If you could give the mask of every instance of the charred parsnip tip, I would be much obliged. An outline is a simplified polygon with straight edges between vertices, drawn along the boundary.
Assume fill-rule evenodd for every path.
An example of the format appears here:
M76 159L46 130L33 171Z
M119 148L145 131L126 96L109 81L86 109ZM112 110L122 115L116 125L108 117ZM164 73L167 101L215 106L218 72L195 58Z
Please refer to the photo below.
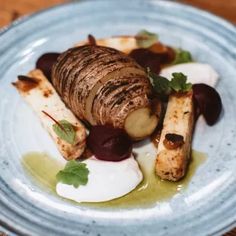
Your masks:
M76 159L80 157L83 152L85 148L86 131L84 126L81 123L69 109L64 104L52 85L40 70L33 70L26 76L19 76L17 81L13 84L24 99L31 107L35 112L41 121L43 125L48 132L51 136L56 144L58 149L64 158L68 160Z
M159 144L157 150L156 173L160 178L173 181L177 181L181 179L185 174L188 163L190 156L191 148L191 144L194 121L193 100L192 98L193 94L191 90L190 92L181 94L174 94L170 95L164 120Z

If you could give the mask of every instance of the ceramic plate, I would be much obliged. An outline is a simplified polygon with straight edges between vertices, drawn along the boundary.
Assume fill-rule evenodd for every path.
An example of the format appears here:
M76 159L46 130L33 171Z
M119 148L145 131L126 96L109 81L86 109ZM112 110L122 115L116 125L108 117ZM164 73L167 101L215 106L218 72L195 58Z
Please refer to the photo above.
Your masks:
M143 235L219 235L235 226L236 216L236 105L236 34L234 26L214 16L199 10L172 2L164 1L142 1L138 0L120 1L101 0L103 1L82 1L56 7L34 15L14 23L11 27L2 31L0 35L0 133L0 222L5 231L21 235L105 235ZM207 159L196 171L186 189L173 197L149 207L121 208L98 208L75 204L58 197L40 186L30 177L21 164L22 155L30 151L46 152L56 158L60 156L53 143L30 108L25 104L11 84L19 74L24 74L34 67L36 59L45 52L65 50L91 33L98 38L114 35L127 35L134 34L141 29L145 29L158 33L160 40L167 44L189 50L197 61L206 62L212 65L221 76L217 88L223 100L224 112L216 126L208 127L202 118L198 122L194 137L193 148L207 154ZM139 150L140 154L149 151L147 147Z

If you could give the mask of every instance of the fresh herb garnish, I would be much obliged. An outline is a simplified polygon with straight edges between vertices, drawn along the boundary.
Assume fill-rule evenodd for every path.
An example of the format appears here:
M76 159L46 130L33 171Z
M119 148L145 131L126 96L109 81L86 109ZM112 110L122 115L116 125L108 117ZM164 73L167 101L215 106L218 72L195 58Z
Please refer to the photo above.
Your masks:
M170 82L170 87L176 92L187 92L192 88L192 84L191 83L187 83L187 76L182 73L172 73L172 78Z
M58 136L60 138L73 145L74 143L75 145L76 132L75 128L71 123L66 120L65 120L58 121L55 119L49 114L45 111L43 109L42 112L43 113L56 123L52 125L52 127L54 131Z
M159 95L162 96L167 96L172 92L180 92L182 93L190 91L192 87L192 85L191 83L187 83L187 76L186 76L182 73L172 73L172 77L170 81L166 78L162 76L160 76L152 72L151 72L149 68L147 68L148 76L153 86L154 91Z
M72 185L76 188L77 188L81 185L86 185L88 181L88 177L89 171L85 163L78 162L74 160L68 162L67 163L63 170L59 171L57 175L56 176L58 182L61 182L65 184Z
M150 68L147 68L148 76L151 81L152 84L155 92L160 95L164 95L162 96L169 95L171 92L170 81L164 77L160 76L155 73L150 71Z
M59 126L62 128L60 129L63 129L65 131L63 128L63 126L61 126L59 122L55 119L48 113L46 111L42 110L42 114L43 113L47 116Z
M175 59L172 64L178 64L191 62L193 61L192 58L191 53L189 51L180 49L176 49L175 52Z
M53 125L53 129L54 131L58 136L59 137L69 143L73 145L75 142L76 133L74 127L71 123L66 120L61 120L54 124Z
M158 38L157 34L150 32L146 30L142 30L138 32L135 37L136 39L137 44L138 46L143 48L147 48L151 46L155 43L157 42Z

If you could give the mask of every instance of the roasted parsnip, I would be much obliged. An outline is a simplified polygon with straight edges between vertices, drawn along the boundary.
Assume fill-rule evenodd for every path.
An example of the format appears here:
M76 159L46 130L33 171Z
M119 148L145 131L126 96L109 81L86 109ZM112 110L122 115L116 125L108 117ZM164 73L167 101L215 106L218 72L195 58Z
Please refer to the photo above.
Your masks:
M13 84L24 99L31 107L35 112L41 121L43 125L48 132L51 136L56 144L58 149L64 158L68 160L75 159L81 156L85 148L86 131L84 127L81 123L69 109L64 104L52 85L40 70L33 70L26 76L19 76L17 81ZM57 124L63 120L69 122L72 126L75 132L74 139L73 143L70 143L64 139L58 136L58 135L53 128L53 125ZM62 129L62 132L69 132Z
M190 156L192 135L194 123L194 115L193 106L192 91L186 93L178 93L170 95L164 120L159 144L157 150L156 170L156 174L163 179L174 181L180 180L185 174L188 163Z

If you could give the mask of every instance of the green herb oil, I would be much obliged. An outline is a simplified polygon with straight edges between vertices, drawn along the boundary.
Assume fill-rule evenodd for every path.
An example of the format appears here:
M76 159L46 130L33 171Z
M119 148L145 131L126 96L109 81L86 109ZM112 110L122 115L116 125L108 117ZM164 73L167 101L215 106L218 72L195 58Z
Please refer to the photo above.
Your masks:
M94 204L89 203L89 205L100 207L115 207L119 208L142 207L150 207L158 203L169 199L184 190L188 185L196 170L206 159L205 154L199 152L193 151L192 155L192 159L189 165L188 171L186 176L181 180L177 182L173 182L161 180L160 178L155 175L154 167L155 165L155 157L143 156L138 157L138 161L144 176L144 178L137 188L127 195L117 199L102 203L92 203Z
M40 186L41 187L49 189L54 192L55 192L55 187L57 182L56 179L56 175L60 170L64 168L63 164L54 159L49 155L47 153L35 152L29 152L23 156L22 161L23 166L26 170Z
M74 204L84 205L97 208L103 207L104 208L121 208L144 207L150 207L158 203L169 199L175 195L182 192L188 185L197 168L206 161L206 155L199 152L193 151L192 155L192 159L189 165L186 177L181 180L177 182L171 182L162 180L155 175L154 169L155 157L145 156L139 156L137 159L142 170L144 177L143 181L137 186L137 188L127 195L117 199L101 203L76 203ZM56 175L59 170L63 169L63 165L51 157L44 153L32 152L23 156L22 162L24 167L27 171L40 186L48 188L53 192L55 192L56 180Z

